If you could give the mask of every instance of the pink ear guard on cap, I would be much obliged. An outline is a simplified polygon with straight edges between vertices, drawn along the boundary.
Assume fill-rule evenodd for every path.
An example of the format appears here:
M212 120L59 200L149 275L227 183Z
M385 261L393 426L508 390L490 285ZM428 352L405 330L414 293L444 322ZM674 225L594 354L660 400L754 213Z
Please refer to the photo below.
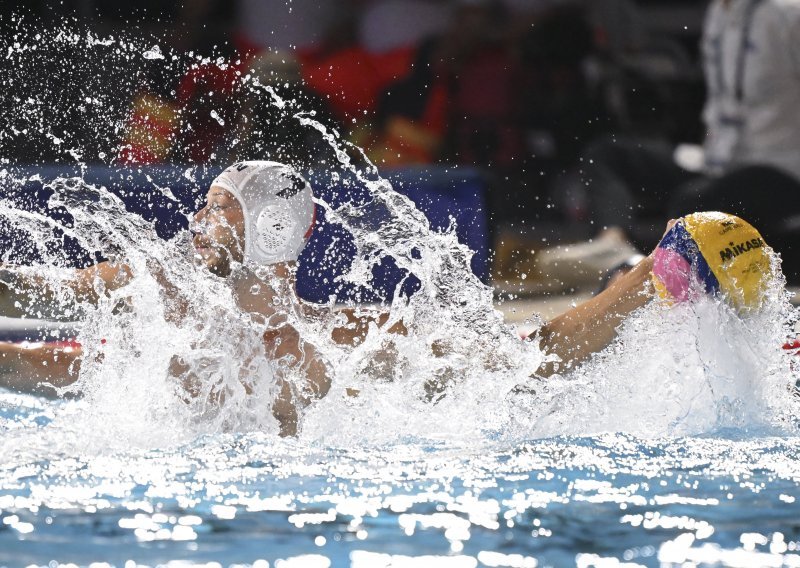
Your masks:
M243 209L245 222L245 241L244 262L264 265L297 260L313 230L315 211L310 184L293 168L276 162L264 161L246 161L229 166L211 184L224 188L236 197Z

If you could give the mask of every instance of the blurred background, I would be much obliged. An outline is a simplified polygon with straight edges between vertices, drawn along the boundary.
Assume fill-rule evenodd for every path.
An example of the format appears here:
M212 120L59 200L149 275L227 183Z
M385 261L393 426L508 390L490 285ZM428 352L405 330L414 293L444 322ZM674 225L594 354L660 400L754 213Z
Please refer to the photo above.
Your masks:
M537 252L557 245L596 238L608 226L591 200L615 198L591 193L585 172L599 141L633 141L632 145L666 147L670 159L704 140L706 129L701 119L706 93L700 45L708 2L695 0L135 0L5 1L3 33L6 42L68 24L101 37L125 37L167 53L189 53L208 57L201 66L186 58L168 66L148 66L148 57L87 62L77 47L74 53L42 51L36 58L37 72L23 72L7 58L2 112L11 118L0 140L0 156L5 164L41 165L76 162L76 156L63 149L81 147L79 162L116 165L193 164L226 165L240 159L263 157L303 162L308 169L325 162L309 140L298 140L287 116L277 116L269 104L236 87L236 76L251 72L354 143L383 171L450 171L454 165L479 174L483 192L491 273L498 286L517 291L536 289L535 277L523 282ZM598 264L600 273L638 249L647 252L656 244L670 214L667 199L657 198L630 206L621 246ZM39 124L60 126L32 129L23 136L9 134L26 96L46 82L64 104L41 104ZM92 120L81 105L67 103L83 94L89 82L106 112L102 120ZM598 273L572 275L583 260L563 274L550 288L596 286ZM68 137L70 144L53 145L53 136ZM252 125L269 122L268 132ZM591 249L580 254L608 254ZM682 157L692 162L691 150Z

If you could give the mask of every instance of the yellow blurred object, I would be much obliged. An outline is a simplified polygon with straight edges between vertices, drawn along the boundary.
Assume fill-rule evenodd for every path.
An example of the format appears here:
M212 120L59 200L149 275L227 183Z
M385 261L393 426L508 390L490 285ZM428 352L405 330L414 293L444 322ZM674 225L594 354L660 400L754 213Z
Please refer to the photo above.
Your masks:
M164 162L168 159L179 123L179 112L174 104L167 102L152 94L146 93L139 96L134 100L127 130L120 153L120 157L123 162L143 164Z

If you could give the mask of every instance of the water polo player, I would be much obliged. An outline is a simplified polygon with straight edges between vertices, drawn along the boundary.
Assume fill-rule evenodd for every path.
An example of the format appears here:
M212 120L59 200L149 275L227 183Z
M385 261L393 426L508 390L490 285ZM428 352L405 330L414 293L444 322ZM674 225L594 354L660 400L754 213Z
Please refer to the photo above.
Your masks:
M294 283L290 263L296 260L312 230L314 219L314 206L309 185L295 170L273 162L243 162L227 168L210 186L205 207L198 212L193 223L193 247L197 261L229 284L242 310L271 318L275 313L273 299ZM534 336L545 352L556 354L561 360L559 368L552 364L540 370L543 376L573 366L613 342L618 325L632 312L653 298L653 267L664 259L662 251L669 240L669 229L663 245L598 295L545 324ZM293 389L288 381L280 381L280 392L273 405L273 413L280 421L282 434L294 434L297 426L297 407L326 394L330 386L328 370L317 350L284 321L276 320L263 337L267 355L275 361L288 356L306 382L302 389ZM17 373L0 373L0 382L13 388L32 390L46 382L59 386L76 380L77 367L65 363L80 361L81 349L70 346L69 351L46 345L34 348L5 343L0 346L0 354L16 365ZM78 297L92 299L127 284L132 277L131 269L123 263L106 262L75 272L70 284ZM365 336L372 321L382 326L388 318L387 314L355 317L352 311L344 310L348 324L334 330L333 340L341 344L352 343ZM42 280L7 268L2 279L16 289L41 292ZM698 224L705 229L695 231L694 240L702 249L714 231L730 231L727 218L714 217ZM731 248L737 259L748 253L767 254L764 246L749 249ZM721 263L717 280L736 287L736 280L726 280L726 272L731 266ZM255 274L265 270L278 278L266 282ZM390 332L405 333L403 324L395 324ZM20 380L21 368L28 368L27 378Z
M272 327L264 338L267 354L275 360L291 356L306 379L303 389L292 389L287 381L281 381L279 394L273 406L273 412L280 421L283 433L292 434L296 427L296 405L327 393L329 382L325 366L312 345L302 339L293 328L280 319L275 320L274 295L281 293L272 285L277 280L293 286L293 272L290 266L300 254L313 230L315 211L310 185L299 173L287 166L275 162L256 161L233 164L213 181L206 195L206 204L195 216L192 225L194 254L197 261L216 275L227 279L242 310L271 318ZM80 346L46 344L36 347L6 343L0 349L7 366L13 362L15 372L2 372L3 383L16 389L48 391L48 387L68 385L76 380L78 369L71 363L80 361ZM104 262L92 267L75 271L67 284L78 299L92 301L104 294L126 285L132 279L132 270L123 262ZM45 285L44 279L5 266L0 276L16 293L41 294ZM266 270L270 278L266 281L254 272Z

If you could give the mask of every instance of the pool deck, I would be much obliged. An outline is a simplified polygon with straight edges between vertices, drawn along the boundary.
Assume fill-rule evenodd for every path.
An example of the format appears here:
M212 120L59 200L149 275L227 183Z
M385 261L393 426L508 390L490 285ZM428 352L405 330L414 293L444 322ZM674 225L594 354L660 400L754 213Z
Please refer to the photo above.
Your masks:
M516 325L522 334L533 329L533 325L524 322L534 314L539 314L546 321L563 313L572 306L580 304L591 297L592 293L562 294L554 293L517 298L512 300L499 300L495 302L496 308L504 315L506 322ZM792 303L796 306L800 306L800 287L788 287L789 291L792 295Z

